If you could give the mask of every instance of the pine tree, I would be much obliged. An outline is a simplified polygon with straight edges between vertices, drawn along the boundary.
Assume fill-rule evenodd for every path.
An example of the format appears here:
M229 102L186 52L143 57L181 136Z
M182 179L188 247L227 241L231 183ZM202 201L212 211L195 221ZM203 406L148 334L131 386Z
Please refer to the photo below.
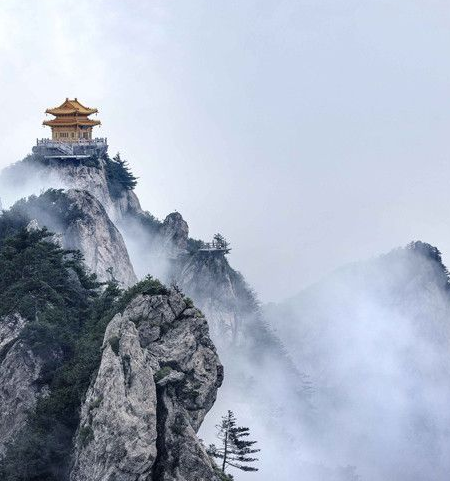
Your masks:
M250 431L248 427L238 427L236 418L233 412L229 410L227 414L222 419L222 423L216 426L218 430L217 437L221 442L220 448L213 444L208 447L208 455L222 460L221 470L225 473L226 467L230 466L245 471L256 471L259 469L242 463L251 463L259 459L251 456L261 450L253 447L257 441L250 441L246 438L250 435Z
M132 173L128 165L127 161L121 159L120 153L117 153L112 160L106 155L106 174L111 195L116 198L120 196L124 190L133 190L137 183L137 178Z
M214 235L213 240L213 246L219 249L223 250L227 253L231 250L229 246L229 244L226 240L224 236L219 233L218 233Z

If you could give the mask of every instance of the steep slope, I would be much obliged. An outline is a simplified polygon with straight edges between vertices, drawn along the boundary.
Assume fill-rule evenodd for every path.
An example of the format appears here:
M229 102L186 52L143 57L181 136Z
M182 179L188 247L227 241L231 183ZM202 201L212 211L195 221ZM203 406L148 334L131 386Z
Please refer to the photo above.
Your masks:
M89 268L103 281L109 280L112 276L125 286L133 285L137 280L129 258L126 246L120 233L108 216L105 210L98 200L86 190L79 190L71 189L67 191L57 190L49 190L38 197L34 196L18 202L0 218L0 227L7 230L9 224L14 227L27 225L31 221L35 221L36 227L46 227L50 230L60 235L62 246L67 249L73 249L81 251Z
M172 275L187 294L194 299L203 312L207 313L214 338L223 343L231 343L236 342L244 327L245 320L254 313L257 306L253 296L242 276L231 268L225 256L221 253L215 253L199 251L180 258L178 263L174 267Z
M130 212L136 213L141 211L139 202L132 189L127 173L127 168L120 162L110 159L108 155L97 157L93 156L87 159L49 159L33 154L3 170L0 179L0 185L2 189L2 196L11 192L13 198L18 198L17 192L19 189L19 197L36 193L42 190L53 188L84 190L94 195L104 208L113 222Z
M212 335L216 342L232 344L241 334L238 329L244 326L246 317L254 315L256 307L253 294L240 274L231 267L223 254L205 253L199 251L204 242L190 238L188 224L178 212L169 214L162 223L148 212L143 211L133 190L133 177L120 160L110 159L108 155L86 159L45 159L34 154L2 171L0 183L5 189L20 188L20 192L27 191L27 182L30 189L55 188L61 187L77 191L85 197L94 196L105 210L112 222L121 232L138 277L142 277L150 273L166 283L176 283L189 295L208 317L211 327ZM98 232L96 241L85 247L82 242L90 244L88 228L75 234L74 247L81 248L90 266L104 278L105 268L112 267L116 277L126 268L119 263L126 257L123 249L113 255L105 255L105 261L96 259L95 247L103 244L102 233ZM128 271L119 279L129 285L133 278ZM115 258L118 263L117 267L111 261ZM111 244L116 244L117 234ZM77 203L88 203L81 200ZM106 250L112 252L110 246ZM109 229L100 229L104 232Z

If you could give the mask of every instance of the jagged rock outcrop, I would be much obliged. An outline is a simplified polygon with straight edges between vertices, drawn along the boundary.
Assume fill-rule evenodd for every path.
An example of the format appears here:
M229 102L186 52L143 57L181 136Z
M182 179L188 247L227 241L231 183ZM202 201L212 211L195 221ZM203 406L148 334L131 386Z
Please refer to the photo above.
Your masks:
M107 177L105 160L101 159L97 159L98 165L92 166L81 163L61 162L50 162L46 168L56 177L54 182L58 186L58 182L66 188L88 191L97 198L114 222L130 212L142 212L138 198L132 190L123 189L118 195L112 195Z
M30 155L22 161L18 162L3 170L0 179L0 185L5 189L21 189L22 195L36 193L36 186L41 190L51 188L86 190L96 197L104 207L113 222L119 220L130 212L137 213L142 211L137 197L131 189L113 189L108 176L108 161L103 158L93 158L82 161L74 159L44 159L36 155Z
M19 178L36 177L46 187L62 187L87 192L96 198L123 236L132 256L133 265L140 277L149 273L168 283L176 282L206 314L211 326L212 337L216 340L231 342L238 336L239 325L254 308L251 293L240 275L230 267L225 256L221 254L208 257L197 252L197 248L189 249L189 227L179 212L170 213L162 222L142 210L138 200L132 189L113 189L108 174L108 162L102 158L90 159L86 161L47 159L43 160L34 155L12 166L3 176L10 178L13 184ZM82 236L89 236L92 229L85 229L80 226L74 226L81 230L73 247L81 248L86 258L88 265L104 279L106 268L113 267L116 278L128 285L134 278L123 264L124 255L114 256L118 264L111 263L111 249L107 247L107 239L99 232L108 230L98 228L96 241L91 243L89 239L82 240ZM105 242L105 246L97 251L93 246L100 246ZM20 175L21 171L27 172L27 175ZM30 177L29 168L34 172Z
M173 276L178 284L186 294L190 296L208 318L213 338L218 340L222 343L229 343L236 339L239 329L239 323L252 313L256 307L255 301L252 296L241 275L231 268L225 256L221 253L198 252L180 259Z
M110 219L106 211L97 198L86 190L71 189L67 191L59 190L50 190L37 197L31 197L14 205L7 215L27 219L27 229L34 230L45 227L56 234L51 239L56 243L69 250L80 250L84 257L86 265L102 281L109 281L112 276L124 287L132 286L137 280L122 235Z
M92 271L96 273L101 280L110 280L110 270L113 276L126 287L135 283L137 279L130 261L127 249L120 233L108 216L101 203L92 195L85 190L77 190L71 189L64 194L68 200L81 214L69 224L63 233L63 246L68 249L78 249L83 253L86 263Z
M34 409L39 392L39 388L36 383L39 378L43 364L41 359L34 355L28 347L19 337L26 324L25 319L17 313L0 318L0 457L4 452L5 447L23 427L27 419L28 411Z
M74 465L71 476L72 481L104 481L114 479L124 481L146 480L161 481L216 480L212 464L196 434L206 414L213 404L223 376L222 367L208 333L207 321L198 310L191 307L179 293L172 291L166 295L139 295L120 313L112 319L105 334L101 364L98 373L87 394L81 413L81 420L76 442Z
M179 212L174 212L167 216L161 226L159 232L159 243L163 252L164 252L166 256L175 258L180 254L185 252L187 248L189 233L189 228L187 223Z

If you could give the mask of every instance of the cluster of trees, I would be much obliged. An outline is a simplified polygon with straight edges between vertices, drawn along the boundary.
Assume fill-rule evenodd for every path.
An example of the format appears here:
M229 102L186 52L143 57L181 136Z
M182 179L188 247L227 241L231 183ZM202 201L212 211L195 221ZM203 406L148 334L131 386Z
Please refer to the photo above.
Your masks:
M65 193L62 189L49 189L38 196L34 195L18 200L9 210L1 212L0 219L0 245L2 240L13 235L21 228L26 226L31 219L37 219L49 228L56 231L68 226L72 222L83 215L81 211L74 203L70 201Z
M157 294L166 294L168 289L150 276L126 291L120 290L114 278L106 286L86 271L81 254L77 251L67 251L52 242L52 234L45 229L30 231L23 227L18 227L14 235L0 237L0 317L17 312L28 321L21 334L21 341L43 361L43 367L38 384L49 389L49 394L40 398L34 412L30 413L27 424L12 443L7 446L5 456L0 462L0 478L4 481L20 480L24 481L39 480L56 481L67 479L74 434L79 424L79 409L92 378L101 361L101 346L106 326L116 313L122 311L131 300L140 293ZM252 455L260 450L254 447L255 441L249 440L249 428L237 426L235 415L229 411L218 427L218 438L221 444L209 446L208 451L211 456L221 461L218 468L224 481L233 479L226 472L227 468L232 467L246 471L257 471L251 464L258 459Z
M86 271L81 254L76 251L63 250L51 241L51 234L44 229L32 231L21 228L15 235L4 238L0 246L0 317L13 313L20 313L28 322L21 334L21 341L44 362L38 384L49 389L49 395L39 399L35 411L30 413L28 421L13 443L7 446L5 457L0 461L0 480L5 481L59 481L67 479L74 434L79 424L79 410L93 375L98 368L101 358L101 347L106 327L114 315L125 307L132 298L140 293L156 294L166 292L164 287L150 276L123 293L114 280L102 287L95 277Z

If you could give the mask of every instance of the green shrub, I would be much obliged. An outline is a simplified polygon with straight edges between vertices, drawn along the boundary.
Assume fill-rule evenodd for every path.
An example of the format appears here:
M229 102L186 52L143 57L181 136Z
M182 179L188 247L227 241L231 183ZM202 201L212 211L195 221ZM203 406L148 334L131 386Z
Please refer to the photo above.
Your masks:
M91 427L92 426L84 426L80 428L79 433L79 439L82 445L82 446L86 446L92 439L93 441L93 431Z
M157 382L169 375L172 371L172 367L171 369L169 366L165 366L160 369L154 374L154 378L155 382Z
M168 295L170 291L158 280L153 278L152 276L148 275L148 276L124 292L117 306L118 312L122 312L130 302L134 298L141 294L148 295Z
M120 339L118 336L113 336L108 341L110 345L112 350L117 357L119 355Z

